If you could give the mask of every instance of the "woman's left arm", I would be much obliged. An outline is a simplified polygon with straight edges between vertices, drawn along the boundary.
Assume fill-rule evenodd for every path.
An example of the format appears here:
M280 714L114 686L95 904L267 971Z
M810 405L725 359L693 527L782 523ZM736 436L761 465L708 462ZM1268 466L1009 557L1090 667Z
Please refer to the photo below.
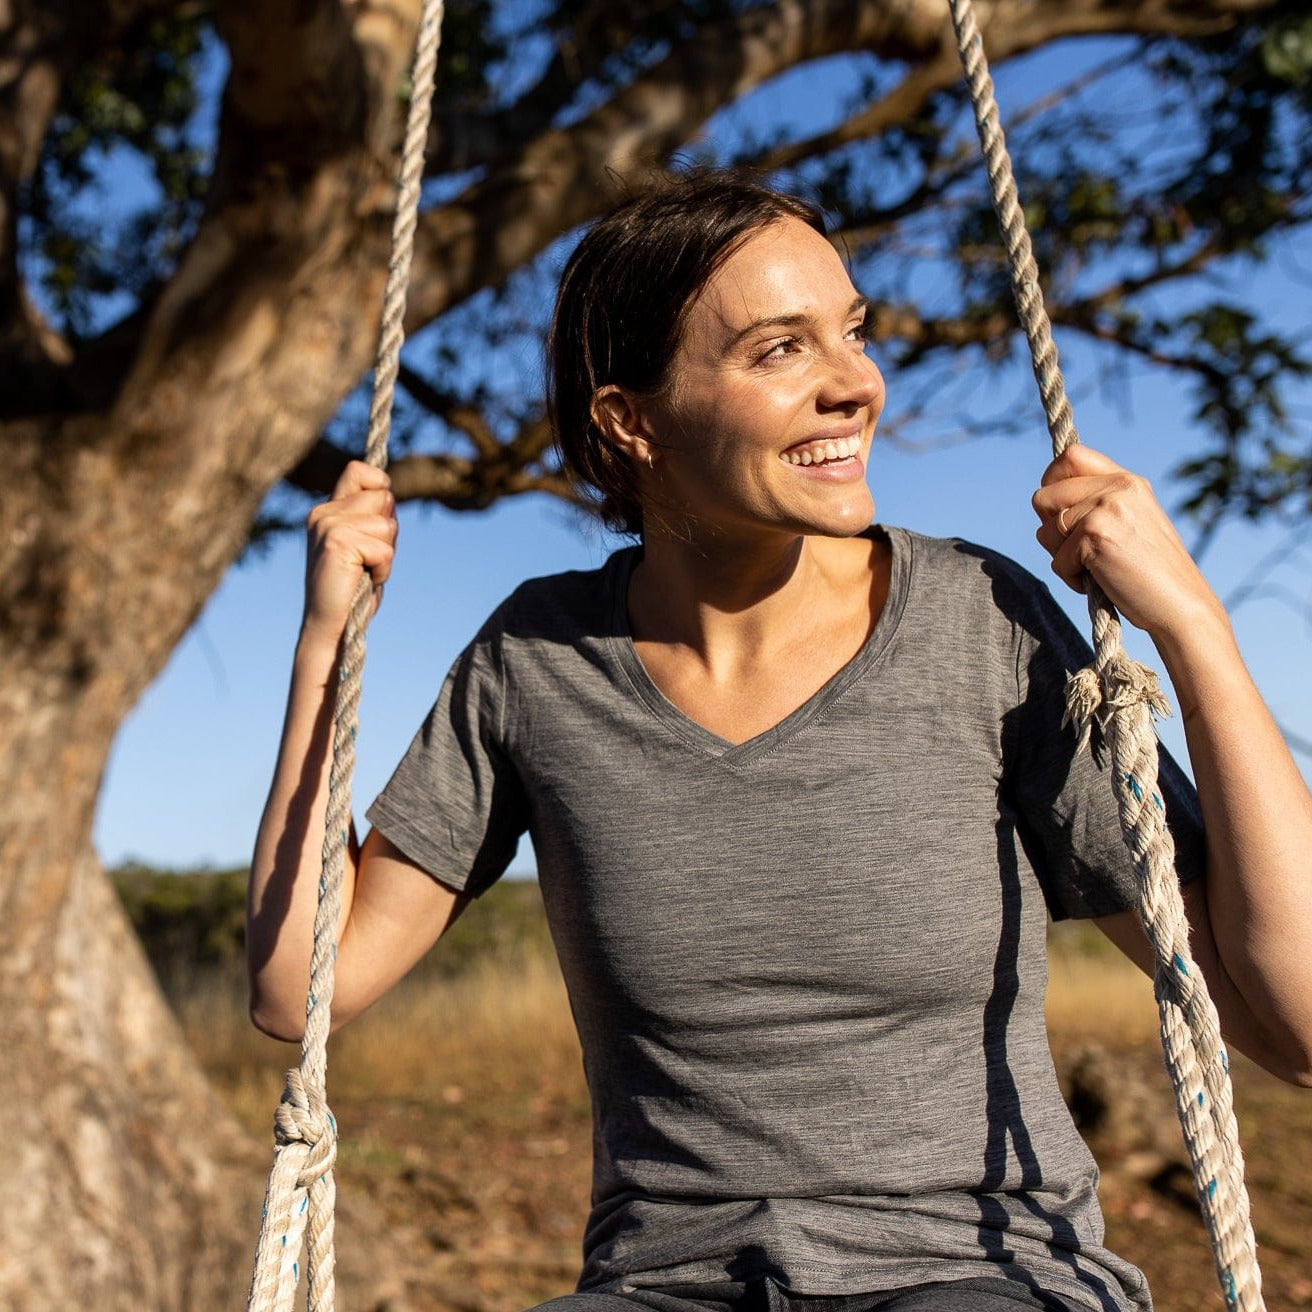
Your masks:
M1204 818L1208 852L1206 877L1183 888L1193 953L1209 984L1227 1039L1273 1073L1293 1083L1312 1085L1312 797L1241 658L1228 617L1145 481L1088 447L1076 444L1050 465L1032 502L1041 522L1037 540L1052 554L1054 572L1079 592L1086 574L1094 578L1125 618L1150 634L1174 687ZM1134 912L1096 922L1133 960L1151 972L1151 954Z

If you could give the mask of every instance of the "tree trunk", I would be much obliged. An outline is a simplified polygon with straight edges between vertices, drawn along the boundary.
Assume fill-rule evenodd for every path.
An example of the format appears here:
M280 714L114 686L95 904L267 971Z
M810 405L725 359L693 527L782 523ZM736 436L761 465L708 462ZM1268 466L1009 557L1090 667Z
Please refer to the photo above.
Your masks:
M63 1312L73 1305L113 1310L234 1308L240 1306L259 1218L261 1154L211 1095L158 991L105 875L85 845L58 874L67 889L58 914L16 952L8 923L0 942L0 1041L6 1056L0 1071L0 1096L5 1106L6 1170L0 1178L4 1239L0 1259L0 1305L30 1312ZM41 792L35 785L9 803L32 804ZM45 818L49 825L61 828L57 797Z
M134 465L114 458L117 442L63 441L71 434L9 429L4 435L14 477L0 506L0 805L0 1098L5 1169L0 1175L0 1306L31 1312L65 1312L69 1307L197 1312L242 1306L259 1220L261 1193L273 1146L253 1143L212 1095L182 1036L89 841L95 801L113 733L229 563L259 499L258 478L240 478L204 454L231 439L177 425L167 446L182 454ZM342 1269L351 1307L375 1306L373 1280L358 1255L385 1242L372 1219L353 1215L347 1228L354 1241ZM159 420L159 406L134 411L134 426ZM235 408L230 423L260 424L257 412ZM101 439L125 438L124 428L101 424Z
M340 141L296 173L260 157L262 138L246 130L230 100L214 208L142 329L128 369L103 410L70 415L38 415L0 425L5 474L0 489L0 959L0 1098L5 1169L0 1174L0 1307L45 1312L76 1308L201 1311L240 1306L249 1276L272 1140L255 1145L216 1101L185 1044L90 844L95 802L113 734L242 548L265 491L303 455L370 360L385 270L391 192L388 127L410 37L400 23L390 63L374 53L360 59L379 109L348 150ZM371 1218L351 1216L341 1276L351 1307L374 1306L382 1292L361 1257L386 1242Z

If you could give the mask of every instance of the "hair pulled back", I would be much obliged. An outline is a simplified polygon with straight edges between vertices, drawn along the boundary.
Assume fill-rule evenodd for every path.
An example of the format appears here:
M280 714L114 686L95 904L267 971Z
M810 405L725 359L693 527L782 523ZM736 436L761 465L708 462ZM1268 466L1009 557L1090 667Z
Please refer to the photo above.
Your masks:
M755 232L792 217L825 234L823 212L803 199L776 192L739 173L702 171L671 178L617 206L590 229L572 254L561 277L548 344L548 412L567 471L587 490L606 525L632 535L642 533L642 512L632 460L612 445L591 418L592 399L599 388L613 383L640 397L657 396L667 384L689 310L716 270Z

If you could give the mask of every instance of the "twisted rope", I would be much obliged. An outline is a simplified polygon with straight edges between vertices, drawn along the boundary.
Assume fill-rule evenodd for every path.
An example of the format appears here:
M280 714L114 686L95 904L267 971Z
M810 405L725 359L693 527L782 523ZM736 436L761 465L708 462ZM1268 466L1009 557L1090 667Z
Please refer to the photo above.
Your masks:
M1123 835L1133 860L1140 896L1139 915L1154 953L1154 983L1164 1055L1225 1302L1234 1312L1265 1312L1226 1057L1216 1011L1189 948L1188 929L1175 870L1174 845L1158 788L1158 757L1152 712L1169 712L1153 671L1129 659L1122 646L1120 617L1093 580L1085 581L1095 646L1094 663L1069 681L1066 720L1077 728L1082 749L1096 724L1110 750L1113 783ZM972 0L949 0L957 44L968 84L996 213L1006 246L1018 316L1024 327L1056 457L1078 440L1005 142Z
M301 1247L308 1231L306 1263L308 1312L335 1312L334 1233L336 1126L326 1100L326 1046L330 1029L336 943L345 855L351 832L351 796L366 629L372 600L372 584L365 574L357 590L342 641L334 719L334 734L306 1017L299 1068L290 1070L275 1120L275 1157L268 1181L247 1307L249 1312L283 1312L291 1307L298 1282ZM385 468L395 386L404 334L404 311L413 253L443 11L443 0L423 0L414 64L376 363L365 459L377 468Z

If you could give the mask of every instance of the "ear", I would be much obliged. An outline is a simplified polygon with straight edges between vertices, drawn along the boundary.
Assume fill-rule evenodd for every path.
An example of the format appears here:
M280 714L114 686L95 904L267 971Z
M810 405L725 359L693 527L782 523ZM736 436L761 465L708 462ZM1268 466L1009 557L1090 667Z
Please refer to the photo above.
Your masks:
M590 412L593 421L609 445L636 465L653 466L660 453L639 403L631 394L617 384L609 384L597 389L592 398Z

